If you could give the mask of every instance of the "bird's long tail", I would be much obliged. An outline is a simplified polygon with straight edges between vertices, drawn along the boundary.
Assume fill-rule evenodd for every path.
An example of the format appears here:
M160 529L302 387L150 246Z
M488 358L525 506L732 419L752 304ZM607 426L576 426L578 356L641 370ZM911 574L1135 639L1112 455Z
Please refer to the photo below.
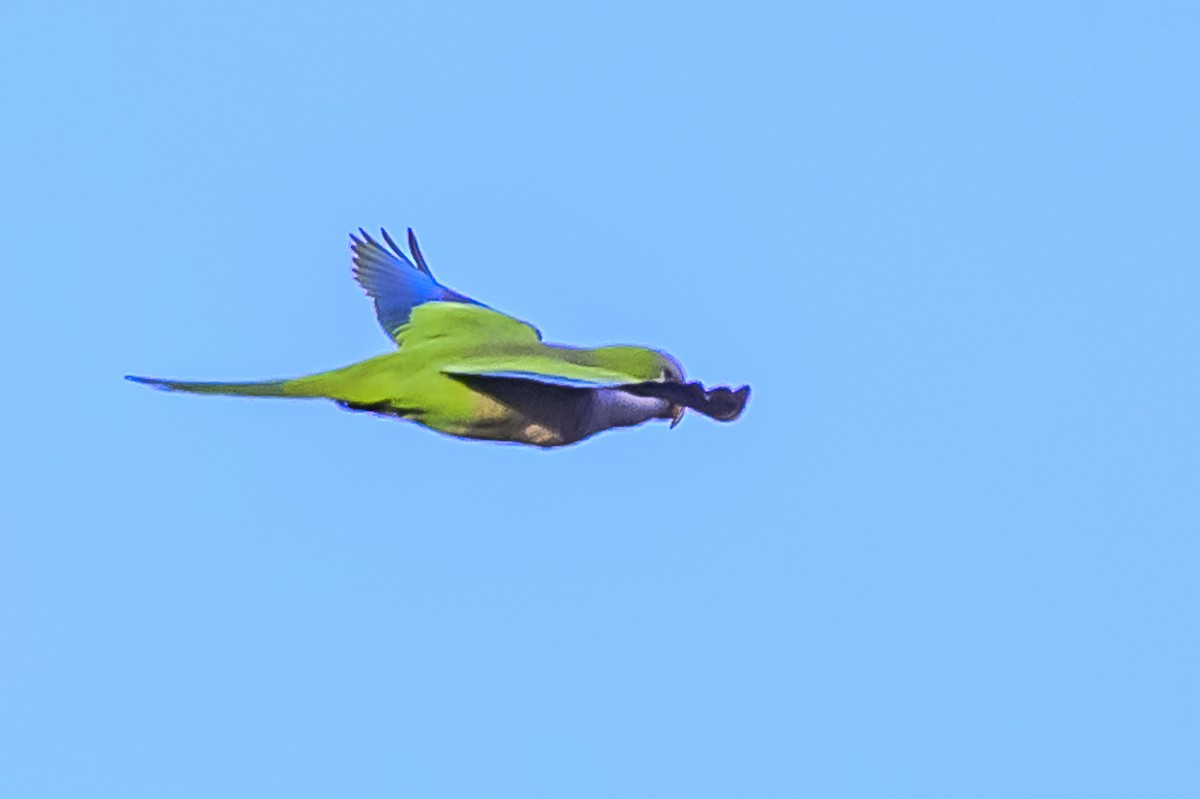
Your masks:
M395 359L399 352L392 352L345 367L291 379L247 382L209 382L168 380L136 376L126 376L128 380L163 390L213 395L264 397L324 398L359 404L374 404L396 396L398 379Z
M207 394L264 397L317 397L323 395L315 390L306 379L250 382L205 382L179 381L127 375L128 380L163 390Z

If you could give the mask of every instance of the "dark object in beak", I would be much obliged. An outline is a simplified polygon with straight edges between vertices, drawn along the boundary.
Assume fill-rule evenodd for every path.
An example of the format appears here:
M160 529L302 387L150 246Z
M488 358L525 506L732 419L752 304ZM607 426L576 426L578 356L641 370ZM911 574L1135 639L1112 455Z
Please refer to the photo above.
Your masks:
M623 391L639 396L659 398L671 403L672 428L679 422L685 408L689 408L719 421L733 421L741 415L747 403L750 392L750 386L742 386L735 391L723 385L707 390L699 383L648 382L621 387Z

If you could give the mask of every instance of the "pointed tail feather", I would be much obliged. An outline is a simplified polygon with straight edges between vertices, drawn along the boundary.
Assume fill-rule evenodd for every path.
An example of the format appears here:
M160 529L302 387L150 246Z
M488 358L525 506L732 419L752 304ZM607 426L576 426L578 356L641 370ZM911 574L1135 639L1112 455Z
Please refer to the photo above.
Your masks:
M296 397L315 396L305 391L299 390L293 385L296 381L285 380L252 382L196 382L167 380L127 375L125 379L162 390L177 391L204 394L268 397Z

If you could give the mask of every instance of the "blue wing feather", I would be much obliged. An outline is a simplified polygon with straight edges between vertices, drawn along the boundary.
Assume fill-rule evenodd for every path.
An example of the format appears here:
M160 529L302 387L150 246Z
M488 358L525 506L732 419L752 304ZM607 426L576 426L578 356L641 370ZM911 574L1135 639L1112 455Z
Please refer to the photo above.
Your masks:
M378 319L385 332L394 338L397 330L408 321L414 307L429 302L457 302L481 305L478 302L443 286L434 279L420 257L420 268L394 244L385 231L383 236L393 249L388 251L361 228L358 236L351 234L351 248L353 256L352 272L357 280L374 302ZM415 241L410 229L410 242Z
M554 351L563 348L545 347L540 352L508 353L495 356L475 356L441 367L443 373L458 376L521 380L564 387L590 389L619 387L644 382L639 377L616 369L577 363Z
M449 368L443 371L449 374L461 375L473 377L522 380L544 384L564 387L586 389L594 389L627 385L631 381L614 379L584 379L558 375L517 370L501 371L470 371L462 369Z

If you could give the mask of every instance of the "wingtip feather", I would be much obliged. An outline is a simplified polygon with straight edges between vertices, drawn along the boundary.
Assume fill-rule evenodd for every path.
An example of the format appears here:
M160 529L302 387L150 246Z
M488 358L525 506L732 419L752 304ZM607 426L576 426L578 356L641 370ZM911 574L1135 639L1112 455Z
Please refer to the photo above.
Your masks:
M413 228L409 227L407 230L407 235L409 247L418 268L431 277L432 273L427 264L417 241Z

